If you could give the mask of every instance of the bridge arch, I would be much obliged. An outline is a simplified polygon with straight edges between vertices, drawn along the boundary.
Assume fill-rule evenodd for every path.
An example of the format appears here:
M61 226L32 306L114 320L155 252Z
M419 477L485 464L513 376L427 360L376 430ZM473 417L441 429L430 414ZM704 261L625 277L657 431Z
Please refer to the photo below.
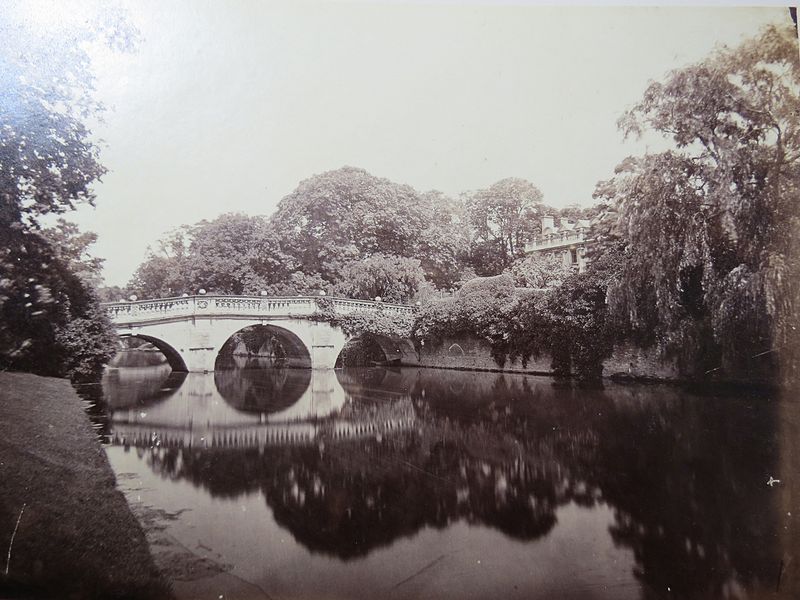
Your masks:
M290 329L273 324L258 323L243 326L236 331L219 347L215 360L214 369L237 367L245 367L249 364L255 367L282 367L312 369L311 351L297 333Z
M208 341L208 348L211 354L206 359L207 366L203 370L214 370L217 357L229 339L243 329L255 326L262 326L276 335L296 356L289 366L301 368L333 368L337 357L343 348L348 337L339 329L326 322L321 322L300 318L281 318L277 319L223 319L215 320L209 330Z
M150 335L138 333L124 333L119 335L120 338L128 338L133 337L147 341L157 348L166 358L168 363L174 372L188 372L189 370L185 361L180 352L169 343L162 339Z
M413 343L409 339L390 335L371 333L363 333L348 339L336 363L337 367L368 366L375 364L397 365L402 364L408 365L420 363Z

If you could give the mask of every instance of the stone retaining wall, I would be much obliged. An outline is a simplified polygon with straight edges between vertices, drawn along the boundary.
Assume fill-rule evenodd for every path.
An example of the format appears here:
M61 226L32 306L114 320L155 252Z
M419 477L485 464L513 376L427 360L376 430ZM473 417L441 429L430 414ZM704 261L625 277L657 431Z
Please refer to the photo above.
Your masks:
M507 361L500 366L491 355L491 345L486 341L476 337L446 338L441 344L422 346L419 350L419 366L471 370L482 370L552 374L552 358L546 354L536 357L531 357L524 367L521 360ZM679 375L675 364L658 358L653 351L624 346L616 348L612 356L604 362L604 376L670 380L678 379Z

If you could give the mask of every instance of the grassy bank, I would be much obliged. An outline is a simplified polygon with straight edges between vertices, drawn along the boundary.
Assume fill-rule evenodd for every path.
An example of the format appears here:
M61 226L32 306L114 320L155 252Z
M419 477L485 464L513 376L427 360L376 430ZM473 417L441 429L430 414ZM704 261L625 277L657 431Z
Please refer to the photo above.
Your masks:
M168 598L172 595L155 568L142 530L115 484L115 479L104 452L96 440L80 400L67 380L40 377L22 373L0 373L0 597L107 598Z

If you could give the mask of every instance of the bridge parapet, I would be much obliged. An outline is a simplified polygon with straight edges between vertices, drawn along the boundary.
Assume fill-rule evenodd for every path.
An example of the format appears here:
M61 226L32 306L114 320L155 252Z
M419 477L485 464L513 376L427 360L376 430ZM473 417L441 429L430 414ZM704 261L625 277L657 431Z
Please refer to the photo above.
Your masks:
M217 317L229 315L245 315L257 317L285 316L298 317L311 317L319 308L322 300L340 314L348 314L356 311L385 312L396 314L413 314L415 308L411 306L343 298L310 296L283 297L198 295L192 296L125 302L107 303L103 304L114 324L140 323L155 320L195 317Z

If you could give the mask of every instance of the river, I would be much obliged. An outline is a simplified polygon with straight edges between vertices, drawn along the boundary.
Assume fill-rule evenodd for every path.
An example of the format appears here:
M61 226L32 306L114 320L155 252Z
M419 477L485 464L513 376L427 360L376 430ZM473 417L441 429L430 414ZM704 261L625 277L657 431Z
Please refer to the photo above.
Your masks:
M320 371L266 368L242 359L234 369L205 374L176 374L165 365L109 369L104 378L96 419L120 487L147 531L153 554L182 598L454 598L758 598L780 589L786 536L786 451L780 433L788 413L797 424L797 403L781 402L768 393L690 393L672 385L608 384L602 389L581 389L547 377L407 368L379 368Z

